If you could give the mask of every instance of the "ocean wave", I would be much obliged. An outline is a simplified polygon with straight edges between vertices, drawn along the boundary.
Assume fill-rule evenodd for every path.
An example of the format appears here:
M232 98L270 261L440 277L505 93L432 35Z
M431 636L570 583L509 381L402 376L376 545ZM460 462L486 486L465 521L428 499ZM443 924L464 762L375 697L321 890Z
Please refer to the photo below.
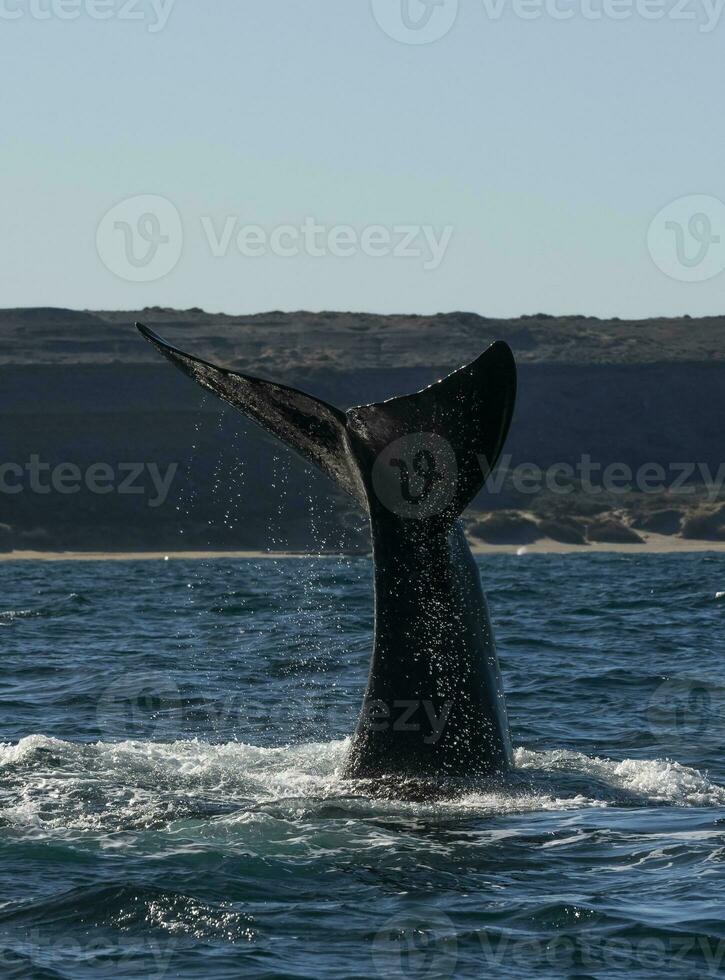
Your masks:
M90 605L90 601L86 596L76 593L72 593L60 599L34 607L28 608L7 610L0 612L0 625L7 625L19 620L38 618L48 618L76 612L79 606Z
M717 806L725 804L725 790L699 771L668 760L625 759L618 761L562 750L538 752L521 747L515 753L516 770L507 776L484 781L445 799L407 793L404 781L396 793L380 794L371 782L342 779L340 772L350 739L269 748L242 743L212 744L196 740L165 743L136 741L84 744L34 734L15 744L0 744L0 817L6 826L85 830L103 832L168 827L175 821L247 821L266 818L295 819L304 814L336 814L362 818L378 815L410 815L486 816L530 812L627 805Z
M652 803L665 803L682 806L719 806L725 804L725 788L714 783L698 770L670 760L627 759L616 761L571 751L559 750L540 752L519 748L516 752L515 761L519 770L534 769L552 772L564 771L589 776L616 790L622 790L633 793Z

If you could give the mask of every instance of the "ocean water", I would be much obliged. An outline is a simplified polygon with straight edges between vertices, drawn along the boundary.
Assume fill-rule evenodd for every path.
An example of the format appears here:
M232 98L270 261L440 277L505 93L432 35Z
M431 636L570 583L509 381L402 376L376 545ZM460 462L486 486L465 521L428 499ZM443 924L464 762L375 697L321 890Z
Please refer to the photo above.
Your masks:
M0 976L4 978L164 978L587 977L713 977L725 971L725 742L723 622L725 618L725 555L494 556L480 560L502 660L518 768L511 776L473 787L457 800L379 799L338 775L360 704L371 642L371 567L368 559L241 560L0 564Z

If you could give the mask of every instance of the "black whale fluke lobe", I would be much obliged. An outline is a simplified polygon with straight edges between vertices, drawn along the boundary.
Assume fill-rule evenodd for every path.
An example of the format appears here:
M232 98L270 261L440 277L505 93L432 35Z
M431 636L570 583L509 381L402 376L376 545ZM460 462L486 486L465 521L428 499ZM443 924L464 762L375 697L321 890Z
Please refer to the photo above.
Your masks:
M359 474L348 451L345 415L336 408L293 388L221 368L184 352L169 344L146 326L137 322L137 328L158 350L181 370L224 401L243 412L264 428L284 441L304 458L314 463L361 503L364 503L364 493Z
M145 338L186 374L258 423L332 478L366 510L370 520L375 570L375 637L368 682L360 717L343 772L346 777L379 780L463 781L506 771L511 765L511 749L504 695L492 629L478 571L458 518L483 485L501 453L513 413L516 394L516 367L510 347L497 341L475 360L419 392L343 411L297 389L219 367L173 347L147 327L136 324Z

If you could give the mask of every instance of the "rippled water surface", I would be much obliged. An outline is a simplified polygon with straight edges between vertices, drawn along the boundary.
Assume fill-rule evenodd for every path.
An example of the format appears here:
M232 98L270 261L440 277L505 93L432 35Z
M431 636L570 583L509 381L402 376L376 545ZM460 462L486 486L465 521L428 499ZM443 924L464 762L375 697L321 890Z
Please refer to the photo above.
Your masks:
M359 707L371 642L371 568L367 559L0 564L0 977L50 978L426 977L689 977L715 976L725 971L725 705L725 556L491 556L479 562L497 633L518 765L511 777L478 785L456 800L382 799L338 775Z

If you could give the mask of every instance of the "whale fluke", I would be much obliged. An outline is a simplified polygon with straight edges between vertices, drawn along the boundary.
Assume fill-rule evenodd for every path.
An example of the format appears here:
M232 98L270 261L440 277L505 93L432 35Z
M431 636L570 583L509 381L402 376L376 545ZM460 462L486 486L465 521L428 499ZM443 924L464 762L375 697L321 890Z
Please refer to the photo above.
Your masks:
M348 430L354 437L357 458L363 463L363 478L367 480L371 469L383 454L391 455L390 448L398 445L403 453L415 452L417 436L420 452L429 449L442 467L447 486L441 487L442 495L450 497L447 505L434 514L438 520L450 522L460 514L481 489L500 456L512 419L516 395L516 369L511 349L503 342L495 342L475 360L420 391L381 402L349 409L346 414ZM400 466L392 465L388 474L391 481L399 480ZM379 486L373 487L378 497L386 480L378 469ZM424 509L416 515L419 519L427 517ZM389 487L391 496L397 491Z
M367 509L371 494L380 495L381 486L371 488L372 470L381 453L410 435L429 437L428 442L452 450L445 478L455 487L445 508L435 513L438 520L454 520L478 493L499 458L511 421L516 395L516 369L511 349L503 342L494 343L474 361L418 392L343 411L300 390L221 367L178 349L142 323L136 323L138 330L170 361L204 387L272 433L307 460L315 464ZM385 474L378 472L379 483L385 482ZM393 481L399 474L393 470L388 474ZM419 441L425 452L426 438Z
M365 494L359 474L350 453L345 414L331 405L291 387L267 381L217 366L179 350L143 324L137 322L138 331L177 367L205 388L247 415L265 429L279 438L306 459L314 463L365 507Z
M176 349L146 327L137 325L142 334L181 370L268 430L328 475L368 510L375 565L375 641L363 707L344 771L345 776L383 781L392 779L459 780L505 771L511 764L511 749L504 695L491 625L478 571L458 517L481 488L499 456L511 422L516 394L516 369L512 353L504 342L494 343L474 361L419 392L343 411L296 389L219 367Z

